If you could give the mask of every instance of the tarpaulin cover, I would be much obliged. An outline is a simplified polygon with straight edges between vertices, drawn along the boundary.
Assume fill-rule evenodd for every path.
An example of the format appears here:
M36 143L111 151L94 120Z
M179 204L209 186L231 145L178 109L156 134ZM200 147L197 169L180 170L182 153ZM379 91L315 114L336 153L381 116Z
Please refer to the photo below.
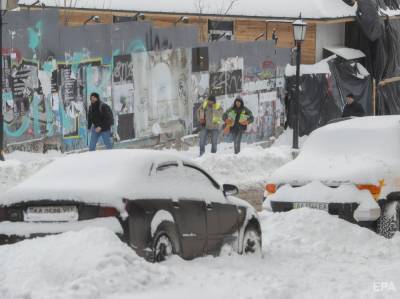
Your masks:
M385 22L385 36L381 39L383 46L381 51L385 53L385 59L381 59L376 55L377 60L382 62L381 70L382 76L377 80L378 82L383 80L400 76L400 57L399 53L400 45L400 20L391 20ZM379 114L400 114L400 81L389 83L383 86L378 85L377 92L377 109Z
M321 112L325 102L332 102L329 93L329 87L327 78L328 74L307 74L300 77L301 85L299 99L300 109L299 122L299 136L307 135L314 130L319 127L321 116ZM295 105L293 104L296 99L296 76L287 77L287 85L289 110L289 114L288 118L289 126L293 128L293 117L295 112L294 109Z
M347 38L346 46L360 49L367 55L366 67L376 81L378 83L383 80L400 76L400 57L399 53L400 45L400 20L387 18L384 22L379 18L378 11L380 15L384 15L384 10L390 9L395 10L400 9L400 0L358 0L357 21L354 25L349 25L346 32ZM376 110L377 114L400 114L400 81L396 81L382 86L378 84L377 92ZM360 29L363 33L357 33Z
M356 14L356 18L362 29L364 33L370 41L375 41L382 36L383 32L382 24L378 14L378 6L376 2L371 0L358 0L358 6Z
M348 94L353 94L355 101L359 102L363 107L366 115L373 115L372 94L372 84L370 74L365 74L362 66L358 63L356 63L339 59L336 59L329 62L329 64L332 74L332 95L335 99L335 103L341 103L341 110L343 110L345 103L345 99Z
M361 67L356 63L339 59L329 60L329 67L332 74L305 74L301 76L300 100L299 131L300 136L307 135L317 128L326 124L330 121L341 117L345 102L346 94L353 93L356 101L360 102L367 114L372 114L371 93L372 86L370 76L362 72L357 68ZM296 76L291 76L286 78L288 97L286 103L288 110L288 125L293 128L293 117L295 112L293 103L295 100Z
M377 4L378 2L379 7L383 9L398 10L400 9L400 1L398 0L376 0Z

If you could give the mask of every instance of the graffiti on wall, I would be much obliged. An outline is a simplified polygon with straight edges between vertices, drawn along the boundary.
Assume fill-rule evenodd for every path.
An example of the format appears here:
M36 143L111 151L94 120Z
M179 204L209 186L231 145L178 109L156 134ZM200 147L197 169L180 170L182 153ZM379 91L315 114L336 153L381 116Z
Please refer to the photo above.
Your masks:
M169 138L193 132L198 126L195 112L203 100L210 94L215 94L225 109L231 106L236 95L241 95L257 119L248 129L247 135L257 138L273 136L275 127L282 122L276 117L283 111L276 82L280 75L275 60L267 56L249 59L246 53L233 57L223 57L223 47L219 49L206 45L199 47L193 34L193 28L188 29L192 36L181 39L183 27L171 28L167 31L154 31L135 22L130 25L139 28L140 35L130 36L113 29L113 25L95 25L119 34L115 39L100 41L96 39L93 45L87 40L91 40L90 31L79 30L79 38L71 49L70 43L48 46L62 34L68 34L68 30L77 30L59 26L50 31L46 19L45 9L40 15L43 20L25 18L26 22L22 25L10 19L7 26L3 31L6 41L6 48L2 49L3 99L6 142L10 145L57 137L65 151L87 148L88 142L87 114L90 103L90 93L97 92L103 101L111 106L115 116L115 130L121 141L163 134ZM174 46L184 42L194 44L181 47ZM239 43L233 43L240 53ZM257 42L254 47L262 47Z

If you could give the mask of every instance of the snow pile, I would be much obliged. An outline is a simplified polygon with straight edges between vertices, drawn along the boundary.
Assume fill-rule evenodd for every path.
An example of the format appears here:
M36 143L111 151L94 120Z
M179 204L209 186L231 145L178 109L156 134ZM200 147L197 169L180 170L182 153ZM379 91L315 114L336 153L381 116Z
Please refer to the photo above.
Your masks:
M263 235L263 259L252 256L240 256L236 254L214 258L210 257L200 258L190 262L185 262L179 259L173 259L164 264L173 269L177 277L169 285L156 288L148 288L146 292L135 294L135 298L143 299L162 298L190 298L194 299L215 298L221 299L238 298L258 299L269 298L305 298L395 298L400 288L400 269L398 261L400 257L400 234L389 241L368 230L339 219L321 211L306 209L302 209L284 213L272 213L264 212L260 215ZM376 291L381 282L392 283L398 291L389 290ZM109 299L127 299L132 298L131 294L115 294Z
M325 74L330 75L331 73L328 62L329 61L335 58L336 56L334 55L315 64L309 65L305 65L305 64L300 66L300 76L305 75L321 74ZM296 75L296 66L293 66L289 64L288 63L285 69L285 76L287 77L291 77Z
M11 246L0 246L0 298L27 298L36 299L73 298L77 299L84 298L103 298L116 292L138 293L144 290L169 283L173 276L172 272L162 265L148 263L136 255L134 251L119 240L113 232L99 228L94 228L76 232L69 232L64 234L24 241Z
M237 185L240 189L246 189L259 186L263 185L270 174L277 169L292 160L290 147L273 147L265 149L260 147L255 146L253 147L245 147L240 153L236 155L232 153L221 154L217 155L209 154L195 160L200 165L221 183L229 183Z
M1 194L8 189L18 184L22 181L26 179L59 156L61 155L54 152L50 152L47 154L36 154L24 152L18 152L18 151L11 154L6 155L6 162L0 162L0 194Z
M371 258L371 263L378 262L381 258L384 266L385 259L398 260L400 257L400 235L398 232L393 239L386 239L370 230L350 223L335 216L330 215L323 211L304 208L282 213L275 213L265 212L261 213L261 217L264 240L264 245L269 255L279 254L280 255L287 255L291 257L307 256L324 259L328 258L330 262L339 261L348 261L351 267L352 262L361 262Z
M277 138L273 144L273 147L292 147L293 143L293 130L289 128L288 128ZM306 136L299 137L299 147L302 148L305 141L307 140L308 136L309 135L304 135Z
M276 170L292 160L293 129L287 129L275 140L272 146L268 148L264 148L256 144L250 144L242 143L242 150L238 155L233 154L233 148L232 144L224 143L218 145L218 154L210 154L210 146L207 147L207 154L199 158L195 158L198 152L198 147L194 147L185 152L178 152L178 154L187 158L191 158L211 174L215 179L221 183L229 183L237 185L241 189L264 188L265 183L268 181L270 175ZM303 143L307 140L308 136L299 137L299 146L302 147Z

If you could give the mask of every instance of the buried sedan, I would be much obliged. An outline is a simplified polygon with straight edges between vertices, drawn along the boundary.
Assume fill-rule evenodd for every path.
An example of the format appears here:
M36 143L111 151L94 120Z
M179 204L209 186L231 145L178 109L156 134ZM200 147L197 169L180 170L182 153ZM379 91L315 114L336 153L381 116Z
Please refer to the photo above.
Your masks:
M355 118L330 124L315 130L306 141L298 157L274 172L269 179L266 189L263 207L276 212L283 212L298 208L306 207L323 210L354 223L374 229L380 234L388 238L393 237L396 232L400 230L400 116L384 116Z
M0 195L0 244L10 244L24 239L94 226L108 228L118 235L141 256L152 261L161 261L173 254L177 254L186 259L190 259L207 254L218 255L224 246L229 246L239 253L261 252L261 231L256 211L246 202L233 196L239 191L232 185L220 185L204 170L192 162L183 160L177 156L149 150L112 150L70 155L56 160L19 185Z

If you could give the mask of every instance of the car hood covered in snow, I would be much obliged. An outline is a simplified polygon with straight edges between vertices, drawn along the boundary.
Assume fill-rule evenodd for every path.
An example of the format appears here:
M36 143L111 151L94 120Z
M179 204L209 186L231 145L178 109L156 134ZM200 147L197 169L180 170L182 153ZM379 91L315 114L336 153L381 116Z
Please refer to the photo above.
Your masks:
M287 184L298 186L314 181L320 181L330 185L339 185L343 183L370 184L377 184L382 180L398 180L400 176L400 116L381 116L379 117L370 117L356 118L327 125L314 131L306 141L298 157L294 160L280 168L271 175L269 182L280 185Z

